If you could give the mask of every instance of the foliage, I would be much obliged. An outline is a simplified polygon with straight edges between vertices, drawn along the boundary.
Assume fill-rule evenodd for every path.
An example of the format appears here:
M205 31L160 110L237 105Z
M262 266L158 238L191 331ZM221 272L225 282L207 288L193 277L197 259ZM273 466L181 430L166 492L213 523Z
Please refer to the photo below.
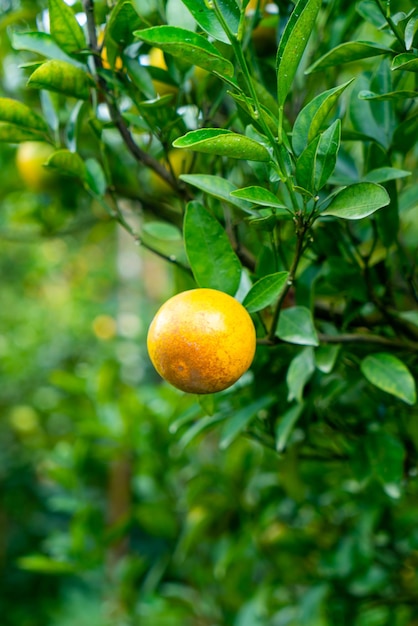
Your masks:
M0 601L5 626L64 626L71 623L253 626L409 625L417 623L417 426L416 389L418 334L417 294L418 124L418 12L412 0L364 0L348 5L341 0L279 0L271 4L232 0L0 1L0 125L2 276L2 374L0 435L4 452L0 465L3 586ZM173 293L197 286L229 292L246 306L256 324L258 347L252 370L228 390L198 399L161 383L145 355L146 327L161 302ZM18 143L48 142L54 149L44 165L57 176L50 188L24 188L15 163ZM265 46L254 35L263 27Z

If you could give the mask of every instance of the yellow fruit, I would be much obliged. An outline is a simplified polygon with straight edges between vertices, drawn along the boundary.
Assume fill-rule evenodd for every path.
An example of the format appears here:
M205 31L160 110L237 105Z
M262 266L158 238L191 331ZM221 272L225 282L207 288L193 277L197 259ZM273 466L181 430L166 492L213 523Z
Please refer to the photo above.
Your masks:
M151 48L149 52L149 64L154 67L167 71L168 70L163 51L158 48ZM175 86L155 79L152 81L156 91L159 96L170 94L176 94L179 89Z
M31 141L19 143L16 154L16 164L20 175L27 187L34 191L41 191L49 188L56 178L56 173L49 171L44 165L55 149L49 144L43 142Z
M171 170L174 176L178 178L180 174L187 173L190 167L193 157L193 153L183 149L172 149L168 154L168 160L171 166ZM161 178L154 170L150 170L150 178L149 183L151 192L154 194L169 195L173 193L172 187Z
M104 69L113 69L119 70L123 68L123 63L120 57L116 57L113 68L111 66L108 60L108 56L106 47L104 45L101 50L101 54L102 64ZM103 43L105 34L103 30L98 36L97 42L100 47Z
M180 293L171 298L159 309L150 326L147 341L149 356L158 373L172 385L183 391L199 394L205 394L217 392L227 388L237 381L250 366L255 353L256 341L255 329L250 316L244 307L232 297L220 291L204 288L199 288Z

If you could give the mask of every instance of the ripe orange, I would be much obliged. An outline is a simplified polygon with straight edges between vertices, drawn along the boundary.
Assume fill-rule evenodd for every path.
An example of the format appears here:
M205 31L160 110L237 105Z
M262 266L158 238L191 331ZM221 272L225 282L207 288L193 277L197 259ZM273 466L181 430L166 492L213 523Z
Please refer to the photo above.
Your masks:
M232 297L220 291L204 288L199 288L180 293L171 298L159 309L150 326L147 340L149 356L158 373L172 385L183 391L199 394L205 394L217 392L227 388L237 381L250 366L254 356L256 344L255 328L250 316L244 307Z

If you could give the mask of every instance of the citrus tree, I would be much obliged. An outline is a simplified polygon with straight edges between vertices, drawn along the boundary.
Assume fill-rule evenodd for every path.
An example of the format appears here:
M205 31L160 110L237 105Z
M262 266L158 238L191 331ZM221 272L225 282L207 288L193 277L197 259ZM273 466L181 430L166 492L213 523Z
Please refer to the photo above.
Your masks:
M18 553L21 571L52 577L62 574L64 591L84 584L80 612L72 599L68 620L95 619L97 624L229 624L236 626L410 625L418 622L417 594L416 469L418 440L416 394L418 331L417 295L418 121L418 12L412 0L362 0L349 6L341 0L279 0L273 3L231 0L2 1L0 132L5 179L0 233L62 242L71 233L72 254L84 255L90 237L105 241L110 253L91 263L111 281L112 263L132 244L146 252L140 288L119 274L110 283L141 300L142 332L125 334L125 341L142 355L140 375L125 375L116 343L109 343L101 367L86 355L77 357L67 344L49 382L65 393L65 411L76 418L59 447L56 438L38 444L42 467L62 498L52 502L44 515L64 514L67 526L60 536ZM234 361L230 387L216 393L182 394L161 381L145 355L146 327L164 298L195 289L215 290L220 313L230 315L230 329L253 318L240 352L254 352L245 342L255 325L257 347L252 366L236 381ZM100 308L100 286L91 286L96 299L94 332L99 339L111 339L119 332L112 316ZM113 603L99 615L89 594L98 587ZM30 426L30 408L11 423ZM88 360L95 384L76 365ZM236 315L223 293L242 303ZM27 196L15 195L20 181L26 184ZM72 318L71 333L85 336ZM207 376L214 374L208 359ZM65 248L59 262L65 267Z

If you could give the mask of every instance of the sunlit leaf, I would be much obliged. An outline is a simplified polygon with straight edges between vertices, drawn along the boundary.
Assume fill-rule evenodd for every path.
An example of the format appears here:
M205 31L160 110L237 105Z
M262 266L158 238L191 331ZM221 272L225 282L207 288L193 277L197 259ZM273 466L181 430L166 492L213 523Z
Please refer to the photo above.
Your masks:
M266 148L261 144L250 138L225 129L211 128L206 128L188 132L187 134L177 139L173 142L173 146L177 148L182 148L191 149L199 152L213 154L220 156L225 156L230 158L269 162L270 156Z
M77 20L71 7L62 0L48 0L50 26L51 34L60 47L68 54L81 51L86 48L86 40L82 29Z
M229 44L229 39L214 10L205 0L182 0L184 4L189 10L197 22L203 30L215 39ZM217 4L229 28L233 34L237 34L239 25L240 15L239 9L235 0L218 0Z
M366 182L362 183L357 183L344 188L335 195L326 209L320 215L330 215L346 219L360 219L370 215L379 209L389 204L390 198L386 190L381 186L373 183Z
M415 381L408 367L399 359L393 355L388 353L378 353L369 355L362 360L361 365L361 371L370 383L382 390L399 398L408 404L413 405L416 401L416 386Z
M89 76L84 70L64 61L55 60L51 60L44 63L33 72L28 81L28 86L40 89L44 89L62 94L82 100L87 100L90 94L91 80Z

